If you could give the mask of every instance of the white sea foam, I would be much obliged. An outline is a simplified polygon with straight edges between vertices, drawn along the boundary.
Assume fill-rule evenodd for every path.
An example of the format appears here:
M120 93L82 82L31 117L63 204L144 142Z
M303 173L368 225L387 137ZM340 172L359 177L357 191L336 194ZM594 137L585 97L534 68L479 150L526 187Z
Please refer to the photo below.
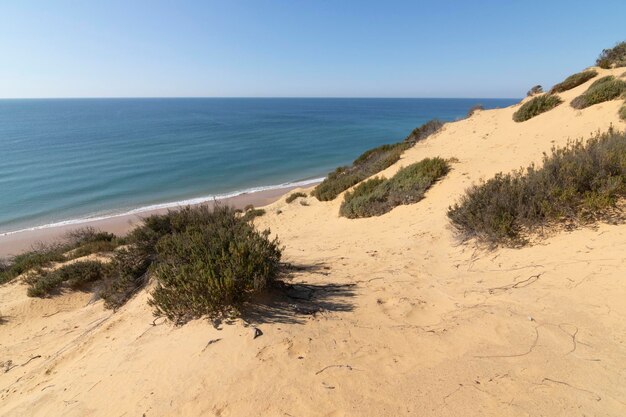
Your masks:
M92 216L62 221L1 233L0 236L6 236L23 232L39 230L72 225L76 225L131 215L136 215L147 212L162 209L175 208L190 205L199 204L215 200L222 200L242 195L255 193L265 191L305 186L320 182L325 178L317 178L299 181L283 183L277 185L261 186L233 192L189 199L178 201L150 205L137 208L123 212Z

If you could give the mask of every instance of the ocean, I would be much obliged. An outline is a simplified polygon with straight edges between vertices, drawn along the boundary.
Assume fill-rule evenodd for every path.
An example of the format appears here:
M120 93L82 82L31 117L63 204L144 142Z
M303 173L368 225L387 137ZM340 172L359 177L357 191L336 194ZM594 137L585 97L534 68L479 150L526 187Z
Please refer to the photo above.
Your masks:
M307 184L320 179L337 166L348 164L362 152L378 145L402 140L414 128L433 118L450 121L464 117L470 107L478 103L487 108L507 107L519 99L408 99L236 98L144 99L42 99L0 100L0 234L27 229L79 222L83 219L100 218L161 207L169 207L293 184Z

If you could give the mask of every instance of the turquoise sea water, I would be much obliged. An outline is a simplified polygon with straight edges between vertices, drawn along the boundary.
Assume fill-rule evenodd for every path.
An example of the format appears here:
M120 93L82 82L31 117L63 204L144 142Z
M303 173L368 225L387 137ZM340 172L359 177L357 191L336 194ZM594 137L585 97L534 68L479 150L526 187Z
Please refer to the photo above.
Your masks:
M284 184L318 179L336 167L350 162L366 149L382 144L401 140L415 127L435 117L448 121L463 117L472 105L480 102L487 108L504 107L515 103L517 99L259 99L200 98L196 99L80 99L0 100L0 233L140 210L156 205L170 205L274 187Z

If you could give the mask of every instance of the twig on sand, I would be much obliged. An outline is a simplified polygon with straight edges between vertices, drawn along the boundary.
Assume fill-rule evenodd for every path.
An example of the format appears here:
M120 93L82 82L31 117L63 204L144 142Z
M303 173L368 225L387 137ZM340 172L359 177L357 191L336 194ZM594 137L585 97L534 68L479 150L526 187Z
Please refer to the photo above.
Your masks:
M209 347L209 346L222 340L221 338L215 338L217 339L213 339L209 340L205 347L201 350L204 351Z
M27 360L27 361L22 364L18 365L19 364L12 364L12 362L10 361L8 362L6 367L4 371L5 374L14 368L20 366L24 366L31 362L33 360L39 358L41 358L41 355L35 355L37 356L33 356Z
M537 281L543 273L538 273L540 274L533 275L526 279L515 283L514 284L510 284L500 287L489 288L488 291L491 295L492 294L497 291L506 291L512 289L523 288Z
M322 369L318 371L317 371L315 375L319 375L320 374L328 369L333 368L346 368L351 371L355 370L356 371L363 371L360 369L355 368L350 365L343 365L339 364L341 365L331 365L327 366Z

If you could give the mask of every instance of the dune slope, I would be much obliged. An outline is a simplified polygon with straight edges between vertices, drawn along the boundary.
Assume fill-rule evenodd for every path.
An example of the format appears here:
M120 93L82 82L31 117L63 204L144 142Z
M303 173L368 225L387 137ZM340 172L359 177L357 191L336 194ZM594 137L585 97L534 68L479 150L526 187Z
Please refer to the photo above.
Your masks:
M389 177L401 167L428 157L459 158L446 178L434 185L420 203L398 207L382 217L353 220L337 217L342 197L326 204L306 197L308 205L280 200L265 208L269 214L256 220L259 228L269 227L285 244L285 260L299 267L291 276L295 287L286 294L269 294L241 320L214 327L204 319L179 327L152 318L145 290L117 312L105 310L101 301L91 302L91 294L72 294L44 300L27 298L24 284L16 282L0 287L0 363L0 416L70 416L387 416L410 415L447 416L626 416L626 255L626 225L600 224L596 227L556 233L522 249L486 249L473 242L459 244L450 227L445 213L469 185L494 174L540 162L544 151L611 126L623 130L626 126L617 115L623 101L612 101L577 111L568 104L594 80L559 95L565 103L524 123L513 123L512 114L519 106L475 113L471 118L446 125L443 130L407 151L400 161L382 173ZM622 70L599 70L601 76ZM254 338L256 326L263 334Z

